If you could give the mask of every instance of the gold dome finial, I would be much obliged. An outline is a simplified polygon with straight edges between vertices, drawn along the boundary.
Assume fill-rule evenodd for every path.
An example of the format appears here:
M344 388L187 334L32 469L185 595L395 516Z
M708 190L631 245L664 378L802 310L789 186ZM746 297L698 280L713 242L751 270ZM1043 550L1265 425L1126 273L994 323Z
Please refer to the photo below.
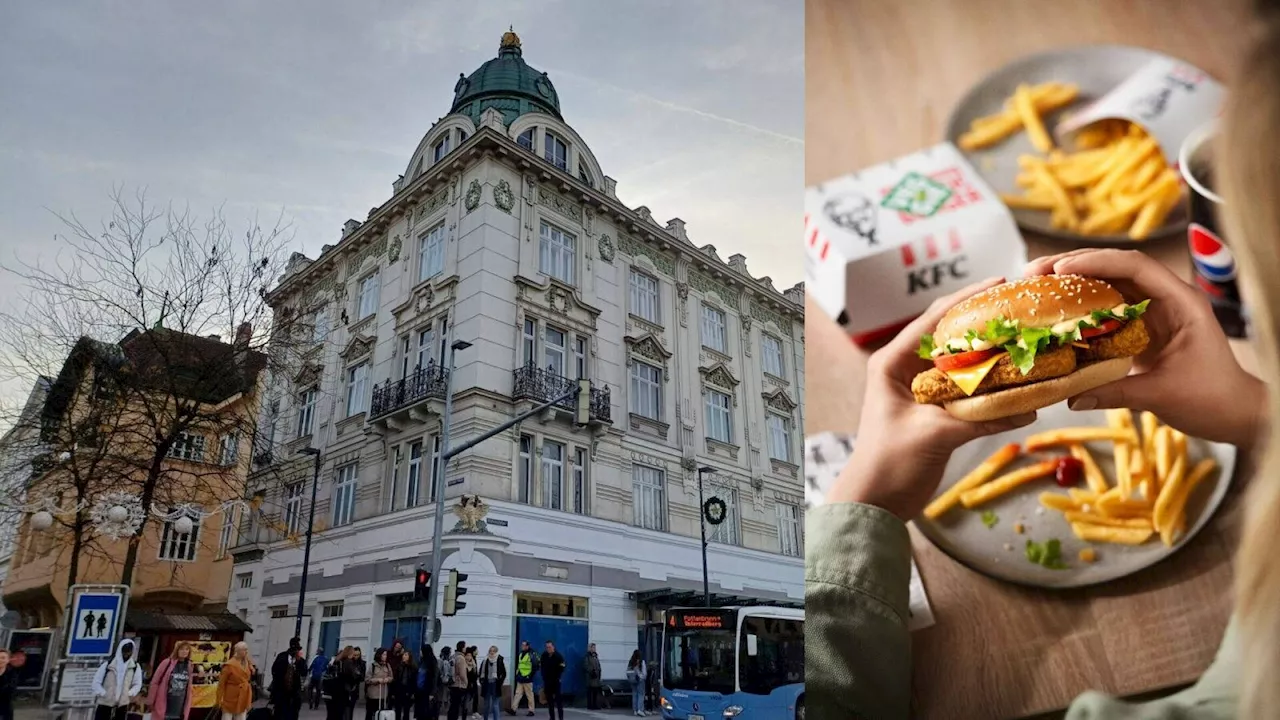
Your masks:
M500 49L512 47L517 48L521 48L521 42L519 37L513 30L513 26L509 26L509 31L503 34L500 43Z

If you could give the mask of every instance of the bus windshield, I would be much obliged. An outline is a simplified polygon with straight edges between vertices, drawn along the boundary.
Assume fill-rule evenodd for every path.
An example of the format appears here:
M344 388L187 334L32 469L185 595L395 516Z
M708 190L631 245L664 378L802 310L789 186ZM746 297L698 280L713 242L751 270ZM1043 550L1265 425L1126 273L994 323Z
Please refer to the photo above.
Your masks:
M667 628L664 641L663 686L668 689L691 691L717 692L723 694L732 694L735 690L735 629L686 629L674 630Z

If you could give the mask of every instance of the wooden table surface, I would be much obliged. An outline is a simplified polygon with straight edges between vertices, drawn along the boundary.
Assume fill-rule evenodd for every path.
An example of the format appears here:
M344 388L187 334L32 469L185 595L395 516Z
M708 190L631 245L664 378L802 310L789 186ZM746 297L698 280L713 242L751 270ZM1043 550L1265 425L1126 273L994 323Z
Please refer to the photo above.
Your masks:
M1128 696L1192 682L1210 664L1231 611L1231 558L1240 529L1239 493L1250 463L1244 458L1232 494L1207 528L1173 558L1130 577L1098 587L1064 592L1029 589L999 582L974 573L940 552L912 528L914 551L936 618L936 625L914 634L913 708L919 718L1009 718L1061 709L1086 688ZM1029 2L1022 0L806 0L806 182L810 185L909 153L942 140L946 115L967 89L991 71L1026 54L1079 44L1116 43L1144 46L1187 60L1227 81L1248 27L1248 0L1085 0ZM866 356L810 300L806 317L806 435L832 431L856 434L862 396ZM1144 248L1187 277L1191 272L1185 242L1175 238ZM1030 257L1062 250L1062 244L1027 236ZM1246 343L1236 342L1236 354L1251 371L1254 361Z

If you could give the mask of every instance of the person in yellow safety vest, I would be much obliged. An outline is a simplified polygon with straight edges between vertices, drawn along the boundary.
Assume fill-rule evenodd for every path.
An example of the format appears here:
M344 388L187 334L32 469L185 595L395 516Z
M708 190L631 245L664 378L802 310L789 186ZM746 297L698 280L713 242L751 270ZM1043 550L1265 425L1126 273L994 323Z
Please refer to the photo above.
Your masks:
M527 716L533 716L536 705L535 697L533 691L533 676L539 669L539 662L538 657L532 650L528 642L524 641L521 646L516 665L516 691L512 701L512 712L518 711L522 696L528 698L528 707Z

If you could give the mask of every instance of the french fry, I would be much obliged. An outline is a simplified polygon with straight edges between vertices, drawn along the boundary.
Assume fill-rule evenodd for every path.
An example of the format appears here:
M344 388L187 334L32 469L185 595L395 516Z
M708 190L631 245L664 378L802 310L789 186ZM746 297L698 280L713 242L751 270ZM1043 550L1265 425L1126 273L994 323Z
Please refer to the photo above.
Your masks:
M1217 462L1212 458L1204 458L1191 471L1183 483L1182 487L1167 508L1167 514L1168 523L1160 529L1160 536L1163 543L1167 546L1171 546L1185 529L1185 506L1191 494L1202 481L1217 468Z
M961 149L968 151L982 149L995 144L1016 133L1024 127L1023 121L1010 99L1006 104L1006 108L1003 112L979 118L971 122L969 131L962 135L957 143ZM1035 113L1046 114L1068 105L1078 97L1078 86L1059 83L1046 83L1029 89Z
M1162 485L1166 482L1171 464L1172 447L1171 443L1172 429L1163 425L1156 430L1154 450L1157 477Z
M1096 502L1098 498L1098 494L1091 491L1088 491L1073 487L1068 489L1067 491L1070 498L1080 504Z
M1185 478L1185 460L1179 455L1174 461L1167 481L1163 486L1154 506L1152 518L1154 528L1159 532L1164 532L1165 527L1170 523L1169 511L1175 497L1181 490L1181 486Z
M1127 181L1136 169L1145 162L1152 152L1159 150L1155 140L1148 138L1128 148L1112 166L1105 176L1089 189L1087 193L1091 198L1099 199L1107 196L1123 181Z
M1115 527L1082 523L1071 523L1072 531L1079 539L1090 542L1103 542L1132 545L1140 545L1146 542L1151 536L1153 532L1150 528L1143 529L1137 528Z
M1069 447L1071 455L1082 462L1087 484L1096 493L1100 495L1107 491L1109 487L1104 475L1091 454L1083 444L1074 444Z
M1083 221L1080 226L1081 231L1085 233L1096 232L1108 222L1120 216L1126 216L1134 213L1150 200L1177 187L1179 180L1172 170L1166 170L1160 175L1158 180L1122 204L1118 205L1108 212L1093 215Z
M1014 107L1020 118L1034 147L1042 153L1048 153L1053 147L1053 143L1038 114L1028 85L1023 84L1018 86L1013 99Z
M1076 227L1080 221L1074 202L1056 178L1048 170L1043 163L1038 163L1032 169L1033 176L1037 179L1038 183L1047 189L1055 205L1055 210L1061 211L1068 224L1068 229Z
M987 502L1007 493L1017 487L1031 481L1052 475L1058 465L1058 460L1045 460L1030 466L1013 471L973 489L963 492L960 496L961 503L967 508L972 508Z
M1108 441L1119 443L1136 443L1136 435L1132 428L1123 430L1114 428L1105 428L1093 426L1060 429L1041 432L1028 437L1023 444L1027 452L1036 452L1051 447L1062 445L1078 444L1087 442Z
M1130 453L1132 446L1126 442L1117 442L1114 449L1115 461L1115 467L1117 478L1117 486L1123 499L1128 499L1132 497L1133 485L1130 462Z
M1122 518L1105 516L1097 514L1071 510L1066 510L1063 515L1069 523L1082 523L1115 527L1122 527L1142 529L1152 529L1152 524L1149 518L1141 517Z
M1039 503L1046 508L1062 512L1079 511L1080 504L1068 496L1051 492L1042 492L1039 496Z
M1110 517L1150 517L1153 505L1150 501L1132 499L1100 498L1096 505L1099 514Z
M1159 427L1159 421L1156 415L1149 411L1145 411L1140 414L1139 418L1142 434L1142 446L1147 465L1153 468L1155 467L1154 442L1154 437Z
M1162 194L1153 198L1143 205L1129 231L1130 238L1136 240L1146 239L1156 228L1161 226L1168 215L1177 205L1181 199L1181 188L1177 185L1167 184L1167 188Z
M1012 443L1006 445L986 459L976 468L970 472L954 485L931 502L923 512L928 519L935 519L956 504L962 493L977 487L990 479L1017 457L1020 449L1018 444Z

